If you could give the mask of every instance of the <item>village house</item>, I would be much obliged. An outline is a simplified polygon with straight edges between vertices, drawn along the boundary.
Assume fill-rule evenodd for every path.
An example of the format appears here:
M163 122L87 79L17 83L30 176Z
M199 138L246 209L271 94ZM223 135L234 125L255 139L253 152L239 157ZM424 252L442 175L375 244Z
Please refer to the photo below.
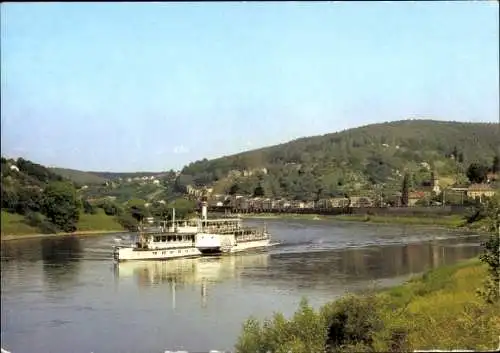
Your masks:
M315 208L315 201L307 201L304 203L304 207L307 208Z
M330 201L331 207L338 208L340 208L345 207L349 205L349 199L345 198L334 198L330 199Z
M487 182L490 183L495 181L499 179L499 175L495 173L491 173L491 172L487 174Z
M351 207L372 207L373 205L373 201L371 198L362 196L353 196L355 197L351 197Z
M474 199L478 197L481 201L483 197L491 197L495 195L495 190L488 184L471 184L467 189L467 197Z
M414 191L416 192L411 192L409 193L408 202L408 206L415 206L419 201L423 201L424 200L430 196L428 192L420 191Z
M273 203L271 199L269 198L267 198L262 201L262 208L265 210L271 210L273 205Z

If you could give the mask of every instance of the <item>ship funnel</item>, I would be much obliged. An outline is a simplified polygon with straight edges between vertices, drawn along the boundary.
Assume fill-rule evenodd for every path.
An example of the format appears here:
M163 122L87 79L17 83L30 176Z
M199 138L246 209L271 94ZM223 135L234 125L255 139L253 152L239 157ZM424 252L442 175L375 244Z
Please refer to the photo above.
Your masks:
M202 202L202 218L203 220L207 220L207 202L203 201L205 202Z

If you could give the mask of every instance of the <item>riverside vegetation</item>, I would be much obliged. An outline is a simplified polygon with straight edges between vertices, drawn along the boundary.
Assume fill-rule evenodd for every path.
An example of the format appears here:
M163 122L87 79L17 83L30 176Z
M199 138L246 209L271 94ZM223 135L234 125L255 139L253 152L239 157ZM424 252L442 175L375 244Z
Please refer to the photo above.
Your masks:
M244 325L235 349L240 353L291 352L367 352L384 351L391 352L412 351L416 349L457 349L490 350L498 348L500 331L500 306L499 293L500 277L499 252L500 202L498 197L488 200L467 221L473 223L480 222L485 230L490 231L490 236L483 244L483 253L480 258L433 270L400 286L381 291L373 290L363 294L349 294L337 301L327 304L316 311L304 299L293 316L287 320L280 312L262 323L251 317Z
M147 208L144 200L136 199L131 199L124 203L118 203L106 198L93 200L86 198L80 187L73 182L55 173L43 166L21 158L14 161L1 157L1 196L2 200L1 221L1 235L22 235L72 233L100 233L108 231L120 231L136 229L139 222L148 215L167 217L171 207L175 207L181 218L194 210L194 202L182 199L172 199L169 204L155 204Z
M467 123L425 120L403 120L394 122L369 125L334 133L297 139L286 143L209 160L205 159L190 163L177 173L173 171L133 173L87 172L52 167L51 171L88 188L82 194L93 198L107 196L116 197L116 201L123 203L132 198L140 198L150 203L181 196L187 191L188 186L206 186L212 188L214 194L230 194L249 195L307 201L333 197L356 196L365 196L390 202L395 193L400 192L404 176L408 175L408 192L428 187L433 174L439 178L439 184L443 190L452 185L483 182L487 177L487 172L498 173L500 169L500 161L498 147L498 124L484 123ZM445 202L451 204L462 203L461 194L448 192ZM157 177L159 184L144 182L141 177ZM425 204L434 200L423 200Z

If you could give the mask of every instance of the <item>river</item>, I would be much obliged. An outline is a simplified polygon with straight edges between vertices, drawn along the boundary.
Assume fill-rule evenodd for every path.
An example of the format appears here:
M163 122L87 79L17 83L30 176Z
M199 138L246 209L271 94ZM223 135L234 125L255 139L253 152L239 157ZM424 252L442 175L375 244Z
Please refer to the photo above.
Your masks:
M1 346L13 353L67 353L163 352L167 350L187 350L191 352L207 352L211 349L232 350L245 319L252 315L260 318L269 317L274 310L290 315L295 311L302 297L307 296L311 304L317 307L347 292L401 283L410 276L438 266L473 257L479 253L479 238L473 234L455 233L449 230L327 221L304 221L268 220L267 225L278 245L267 250L232 256L177 260L169 262L149 262L113 264L110 246L114 243L114 235L58 238L44 238L3 242L1 248ZM246 223L259 224L263 221L252 220Z

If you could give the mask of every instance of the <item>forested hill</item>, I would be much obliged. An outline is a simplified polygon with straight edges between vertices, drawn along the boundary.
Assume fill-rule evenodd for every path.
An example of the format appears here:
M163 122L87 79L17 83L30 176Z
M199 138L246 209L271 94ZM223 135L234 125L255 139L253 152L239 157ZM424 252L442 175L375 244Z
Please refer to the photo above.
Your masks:
M464 172L469 163L475 161L491 166L500 142L498 124L488 123L468 123L427 120L404 120L393 122L374 124L320 136L302 138L278 145L215 159L198 161L190 164L182 170L182 180L184 184L213 185L216 192L227 192L252 193L257 186L261 186L266 196L285 196L299 198L315 198L319 194L332 195L371 189L376 184L391 188L400 185L400 179L403 172L408 171L414 175L414 183L420 183L431 177L429 167L425 167L426 163L430 165L430 169L442 177L448 177L450 182L459 182L464 179Z

